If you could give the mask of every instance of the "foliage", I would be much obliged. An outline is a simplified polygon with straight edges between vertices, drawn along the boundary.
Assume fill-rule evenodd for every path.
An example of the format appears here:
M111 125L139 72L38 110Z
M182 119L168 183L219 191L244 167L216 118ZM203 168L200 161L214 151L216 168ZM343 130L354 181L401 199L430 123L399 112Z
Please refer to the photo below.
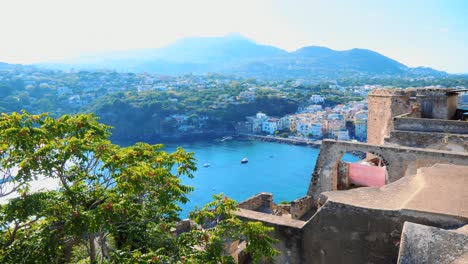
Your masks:
M172 232L178 220L179 204L187 202L192 187L182 184L180 176L193 177L192 173L196 169L193 155L180 148L170 154L162 150L163 146L140 143L127 147L121 147L113 144L108 140L110 127L99 123L93 115L66 115L56 119L46 114L34 115L23 113L3 114L0 120L1 167L4 180L0 186L13 185L21 195L0 206L0 263L104 263L176 263L188 262L195 263L210 262L231 263L232 259L223 246L225 241L241 239L247 241L247 249L255 259L274 256L273 241L268 235L271 230L258 223L245 223L234 217L235 202L219 196L202 210L196 211L192 217L206 228L195 229L177 236ZM56 190L29 191L28 186L34 178L52 179L60 183ZM218 225L207 227L205 223L213 223L215 218Z

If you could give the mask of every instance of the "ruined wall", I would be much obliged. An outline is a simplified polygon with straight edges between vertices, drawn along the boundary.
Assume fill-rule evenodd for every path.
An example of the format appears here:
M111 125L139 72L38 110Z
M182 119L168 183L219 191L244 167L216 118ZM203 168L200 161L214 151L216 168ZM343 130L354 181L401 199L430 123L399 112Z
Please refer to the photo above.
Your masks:
M439 150L454 151L459 152L468 152L468 135L453 134L447 133L424 132L402 131L392 131L390 137L385 139L385 144L394 144L404 146L413 147L434 149Z
M450 95L447 99L447 119L452 119L456 114L458 106L458 94L453 94L455 95Z
M338 176L338 165L341 158L345 152L350 152L355 150L370 153L381 158L386 167L388 174L387 182L393 182L405 176L409 165L418 160L426 160L425 165L438 163L444 163L460 165L468 165L468 154L445 151L404 147L399 147L340 141L323 140L322 143L319 156L314 170L307 194L313 197L314 201L317 201L320 194L325 191L332 191L337 190Z
M236 211L236 215L241 219L248 221L257 221L261 222L267 226L273 227L274 231L270 235L279 241L275 244L275 248L282 254L276 256L273 263L282 264L286 263L295 264L305 263L301 261L302 245L301 241L303 236L302 229L306 222L289 218L284 216L278 216L247 210Z
M450 119L454 116L457 109L458 101L458 95L456 94L447 95L445 89L442 90L438 89L433 90L431 89L418 89L417 101L421 107L421 110L427 112L422 114L423 117L438 119Z
M389 136L390 133L393 129L393 117L411 112L410 99L408 95L404 90L398 89L379 89L371 92L368 96L368 119L367 138L367 142L373 144L384 144L384 138Z
M428 213L404 210L399 211L387 210L379 210L356 207L339 203L327 202L303 228L302 253L302 263L396 263L398 256L400 236L405 221L443 228L459 227L467 223L467 219Z
M273 200L273 195L270 193L263 192L256 195L245 200L238 205L239 208L256 211L260 210L264 211L266 209L273 210L274 205Z
M300 219L309 212L315 207L312 197L308 196L306 196L295 200L291 202L290 212L293 219Z
M409 118L411 117L395 117L393 120L395 130L413 131L420 132L437 132L441 133L464 134L468 134L468 122L464 121L445 120L439 119Z

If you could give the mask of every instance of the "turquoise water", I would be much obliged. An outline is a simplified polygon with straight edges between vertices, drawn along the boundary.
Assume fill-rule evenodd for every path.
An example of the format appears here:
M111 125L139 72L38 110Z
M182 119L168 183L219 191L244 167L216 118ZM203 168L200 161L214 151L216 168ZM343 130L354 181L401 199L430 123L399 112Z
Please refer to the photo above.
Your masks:
M303 146L298 146L267 142L251 141L239 141L217 142L207 142L183 143L176 145L166 145L165 151L173 151L178 146L195 153L198 168L193 179L183 178L184 184L195 186L195 191L189 196L190 202L182 206L183 210L181 217L185 217L196 206L201 206L211 201L213 194L223 193L229 197L239 201L243 200L260 192L268 192L273 193L275 202L290 201L305 195L307 191L312 173L319 153L319 149ZM346 154L343 159L347 161L358 161L357 157ZM250 162L241 165L240 160L246 156ZM204 163L209 163L211 167L203 167Z

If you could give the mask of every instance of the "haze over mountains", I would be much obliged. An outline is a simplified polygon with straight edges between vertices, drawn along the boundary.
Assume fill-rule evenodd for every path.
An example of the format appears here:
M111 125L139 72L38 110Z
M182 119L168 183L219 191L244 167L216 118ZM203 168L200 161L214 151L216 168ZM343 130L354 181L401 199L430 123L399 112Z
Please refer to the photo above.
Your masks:
M258 44L238 34L231 34L223 37L201 37L185 38L162 48L96 53L83 56L79 58L55 63L47 63L37 64L37 66L58 69L104 69L133 72L147 72L168 75L215 73L238 75L242 77L254 77L264 79L308 78L331 78L365 76L443 76L447 73L423 67L410 68L397 61L376 52L365 49L354 49L342 51L337 51L324 47L312 46L304 47L292 52L271 46Z

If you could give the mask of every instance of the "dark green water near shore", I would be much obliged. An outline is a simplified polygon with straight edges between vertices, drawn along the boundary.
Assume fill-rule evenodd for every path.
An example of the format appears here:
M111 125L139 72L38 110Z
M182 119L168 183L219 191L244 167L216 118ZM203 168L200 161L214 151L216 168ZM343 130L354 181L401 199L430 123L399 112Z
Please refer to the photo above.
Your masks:
M275 202L290 201L305 195L307 191L313 170L319 153L319 149L305 146L290 145L268 142L234 140L225 142L205 141L175 144L167 144L165 150L172 151L178 146L195 153L198 168L193 179L183 178L184 183L195 187L195 191L189 196L190 202L182 206L183 210L181 217L185 217L196 206L201 206L211 201L213 194L223 193L229 197L239 201L243 200L260 192L268 192L273 193ZM347 161L358 161L357 157L346 154L343 159ZM249 161L246 165L240 162L245 156ZM209 163L210 167L203 167L204 163Z

